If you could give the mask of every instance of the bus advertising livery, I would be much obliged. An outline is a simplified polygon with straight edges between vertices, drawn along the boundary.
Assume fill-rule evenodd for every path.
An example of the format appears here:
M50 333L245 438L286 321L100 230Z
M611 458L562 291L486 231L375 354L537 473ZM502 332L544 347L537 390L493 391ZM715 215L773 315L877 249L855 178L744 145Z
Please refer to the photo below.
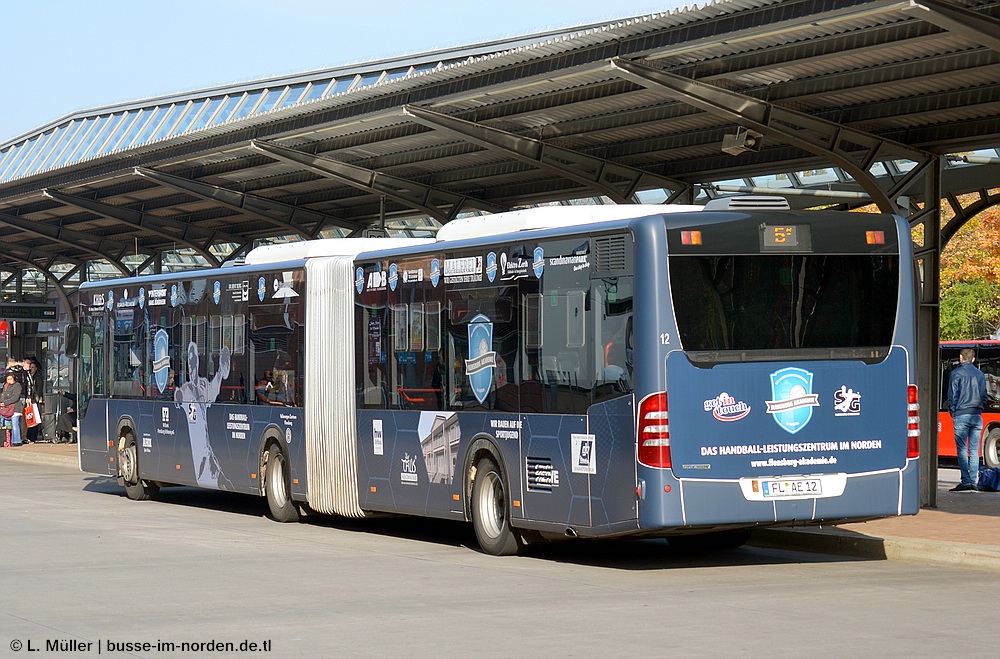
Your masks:
M914 360L914 270L907 224L895 216L818 211L799 212L733 200L729 207L663 206L547 207L451 221L432 239L365 238L309 241L257 248L235 267L86 283L82 287L78 347L80 464L84 471L118 477L130 499L147 499L171 484L261 495L274 519L294 522L305 511L350 517L392 513L469 521L484 552L515 555L528 543L567 537L663 537L674 543L741 545L757 527L829 524L918 512L918 420Z

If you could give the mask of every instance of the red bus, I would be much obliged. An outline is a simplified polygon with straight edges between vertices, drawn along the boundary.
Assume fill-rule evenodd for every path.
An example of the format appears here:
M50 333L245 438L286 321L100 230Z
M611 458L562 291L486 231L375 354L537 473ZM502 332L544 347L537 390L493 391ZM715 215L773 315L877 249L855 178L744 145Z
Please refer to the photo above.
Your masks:
M988 402L983 413L983 425L980 455L986 467L1000 467L1000 341L991 340L979 341L944 341L940 343L939 363L941 378L941 392L938 419L938 451L939 461L948 464L957 463L957 457L952 420L948 409L948 384L951 371L959 362L959 352L964 348L970 348L976 351L976 365L986 374L988 397Z

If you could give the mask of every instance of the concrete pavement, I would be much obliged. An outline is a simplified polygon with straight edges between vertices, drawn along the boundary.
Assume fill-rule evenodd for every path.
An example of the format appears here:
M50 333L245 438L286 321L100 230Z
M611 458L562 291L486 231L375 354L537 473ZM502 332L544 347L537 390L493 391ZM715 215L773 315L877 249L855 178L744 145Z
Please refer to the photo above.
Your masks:
M868 522L826 527L807 527L791 529L761 529L754 532L750 544L757 546L868 558L911 561L965 567L1000 572L1000 493L957 493L948 491L958 482L958 470L941 468L938 481L937 508L924 508L915 516L887 518ZM33 444L15 448L0 448L0 459L78 469L76 445Z

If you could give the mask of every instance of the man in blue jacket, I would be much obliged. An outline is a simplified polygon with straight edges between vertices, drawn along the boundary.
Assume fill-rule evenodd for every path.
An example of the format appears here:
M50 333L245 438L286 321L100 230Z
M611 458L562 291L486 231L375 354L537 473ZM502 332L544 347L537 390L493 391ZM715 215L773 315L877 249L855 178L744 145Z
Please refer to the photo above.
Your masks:
M982 414L987 398L986 379L982 372L974 365L975 353L971 348L965 348L960 351L960 364L952 370L949 381L949 409L952 416L958 461L961 474L961 483L950 490L958 492L976 492L979 467L979 444L982 425Z

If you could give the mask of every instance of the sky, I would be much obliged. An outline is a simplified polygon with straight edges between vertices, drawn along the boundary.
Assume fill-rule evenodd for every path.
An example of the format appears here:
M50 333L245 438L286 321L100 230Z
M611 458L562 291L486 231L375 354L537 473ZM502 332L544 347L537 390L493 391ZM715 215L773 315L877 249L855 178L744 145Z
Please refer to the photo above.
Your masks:
M0 39L0 144L75 112L120 103L219 86L461 46L672 10L692 3L674 0L510 0L497 3L474 0L367 0L92 0L0 0L0 15L6 28Z

